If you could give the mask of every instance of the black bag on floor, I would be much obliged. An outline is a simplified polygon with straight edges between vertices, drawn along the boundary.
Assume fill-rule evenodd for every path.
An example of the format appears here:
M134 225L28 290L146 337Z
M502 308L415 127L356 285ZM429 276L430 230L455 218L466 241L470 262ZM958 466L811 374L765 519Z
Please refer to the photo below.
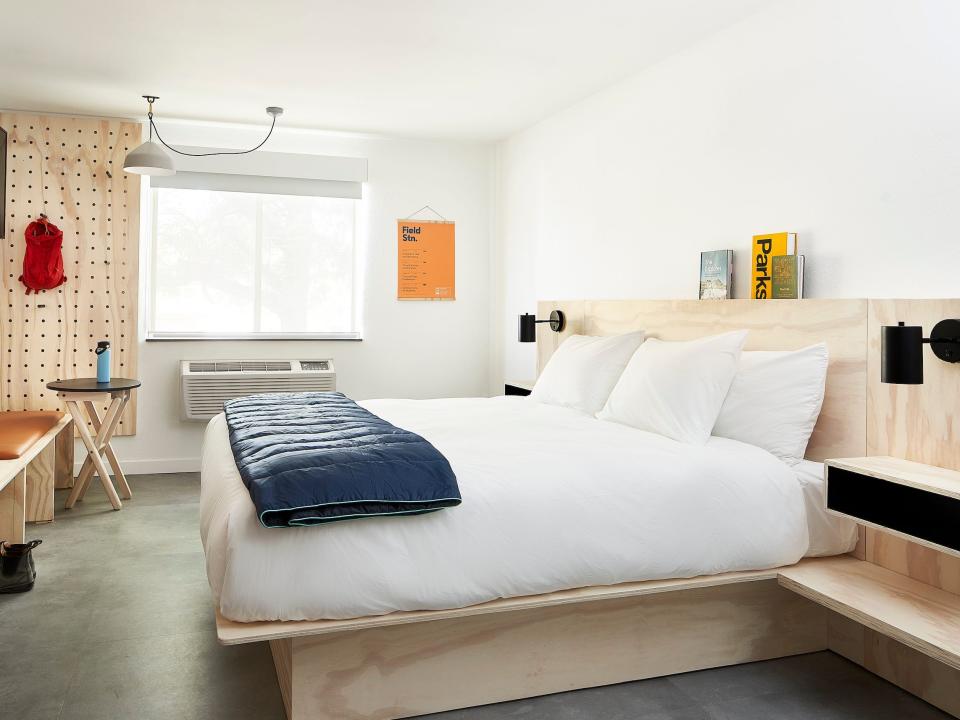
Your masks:
M24 544L9 544L4 541L0 541L0 594L24 592L29 591L33 587L36 577L36 570L31 551L40 544L43 540L34 540Z

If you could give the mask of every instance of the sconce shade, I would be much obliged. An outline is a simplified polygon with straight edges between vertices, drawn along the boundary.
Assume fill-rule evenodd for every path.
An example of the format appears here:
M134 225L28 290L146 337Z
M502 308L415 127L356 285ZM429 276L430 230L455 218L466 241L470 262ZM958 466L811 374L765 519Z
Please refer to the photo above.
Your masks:
M562 332L566 326L565 316L563 312L559 310L551 311L549 320L537 320L535 315L525 313L519 316L519 342L523 342L527 343L536 341L536 325L539 323L549 323L551 329L555 332Z
M536 341L536 319L535 315L526 313L519 316L519 342L523 342L527 343Z
M123 170L129 173L152 176L170 176L176 173L172 160L157 142L147 141L128 153L124 161Z
M895 326L882 326L881 331L881 382L893 384L923 384L923 335L921 326L907 326L902 322Z

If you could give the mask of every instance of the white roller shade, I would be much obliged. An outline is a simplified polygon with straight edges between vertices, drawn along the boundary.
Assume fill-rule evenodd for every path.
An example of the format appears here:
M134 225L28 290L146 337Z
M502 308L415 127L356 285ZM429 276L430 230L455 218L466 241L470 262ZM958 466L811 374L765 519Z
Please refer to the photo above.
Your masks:
M169 176L154 176L150 178L151 187L212 190L220 191L350 198L358 199L362 197L362 184L367 180L367 159L279 153L257 151L249 154L199 157L173 155L176 174ZM197 153L217 151L210 148L177 147L183 151Z
M187 172L178 171L175 175L150 177L152 187L270 194L361 199L362 195L362 183L355 182L264 176Z

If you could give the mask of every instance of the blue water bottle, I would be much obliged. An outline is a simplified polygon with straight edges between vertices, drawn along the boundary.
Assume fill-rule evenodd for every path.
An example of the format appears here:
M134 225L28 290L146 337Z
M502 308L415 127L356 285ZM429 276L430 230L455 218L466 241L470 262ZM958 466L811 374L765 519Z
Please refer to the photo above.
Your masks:
M110 380L110 345L109 341L98 341L95 352L97 356L97 383L108 383Z

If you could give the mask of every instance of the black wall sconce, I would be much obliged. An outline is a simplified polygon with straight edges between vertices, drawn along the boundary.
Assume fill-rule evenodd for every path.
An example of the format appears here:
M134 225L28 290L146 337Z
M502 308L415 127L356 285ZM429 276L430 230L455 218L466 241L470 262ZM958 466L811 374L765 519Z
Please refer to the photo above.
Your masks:
M519 342L536 342L536 324L541 323L549 323L552 330L559 333L565 329L565 316L563 312L559 310L555 310L550 313L550 318L547 320L537 320L534 314L523 314L519 316Z
M934 354L943 361L953 363L960 361L960 319L943 319L933 327L929 338L923 338L922 326L907 326L902 322L895 326L882 326L881 331L881 382L893 384L923 384L923 362L922 347L924 343L929 343Z

